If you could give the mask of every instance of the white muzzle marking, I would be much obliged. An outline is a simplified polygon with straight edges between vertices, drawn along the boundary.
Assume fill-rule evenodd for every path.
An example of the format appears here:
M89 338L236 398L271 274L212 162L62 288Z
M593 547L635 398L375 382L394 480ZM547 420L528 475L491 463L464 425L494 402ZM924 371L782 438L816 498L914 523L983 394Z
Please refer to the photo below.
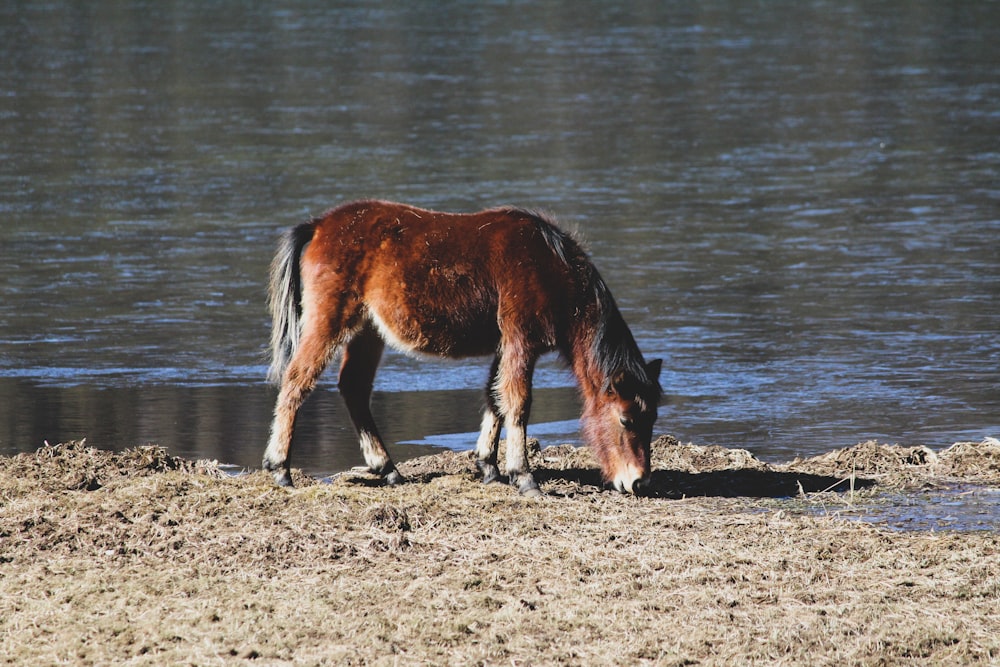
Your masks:
M632 465L627 465L620 470L613 481L614 487L620 492L633 494L637 491L636 482L641 480L643 476L642 472L636 467Z

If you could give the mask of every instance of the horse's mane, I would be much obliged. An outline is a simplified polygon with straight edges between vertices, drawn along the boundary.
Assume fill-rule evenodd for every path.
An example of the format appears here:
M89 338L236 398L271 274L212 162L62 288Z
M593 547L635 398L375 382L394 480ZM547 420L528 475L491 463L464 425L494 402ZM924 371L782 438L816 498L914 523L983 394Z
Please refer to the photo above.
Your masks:
M656 378L649 378L642 355L630 330L620 312L609 288L577 239L559 227L553 218L542 212L519 208L509 208L510 212L526 216L535 221L538 231L555 256L569 268L578 281L581 295L590 292L593 297L597 316L590 348L592 358L602 378L602 389L606 389L614 379L623 375L655 389L655 400L659 400L662 390Z

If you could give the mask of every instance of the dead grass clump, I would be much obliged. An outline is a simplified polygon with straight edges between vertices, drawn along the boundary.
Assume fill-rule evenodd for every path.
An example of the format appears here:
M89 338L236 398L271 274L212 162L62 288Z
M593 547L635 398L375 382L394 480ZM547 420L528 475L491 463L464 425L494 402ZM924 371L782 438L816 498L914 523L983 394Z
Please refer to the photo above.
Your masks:
M402 475L409 480L425 482L442 475L450 475L473 474L476 469L475 464L474 451L443 451L441 453L412 459L399 463L397 467Z
M362 515L362 522L368 526L372 536L367 548L376 551L388 551L397 552L410 547L409 534L412 528L407 510L391 504L378 504L367 509Z
M225 476L215 461L192 461L168 455L164 447L152 445L131 448L118 453L97 449L86 445L85 439L52 445L46 444L33 453L25 453L10 457L0 457L0 475L8 482L0 492L0 498L11 498L41 490L77 490L94 491L119 478L134 478L174 471L202 474L214 477Z
M884 444L873 440L806 459L797 459L783 468L792 471L801 471L844 478L863 477L877 480L881 484L889 486L907 486L918 484L932 475L938 457L931 449L922 446L908 447Z
M953 445L939 455L939 461L938 470L943 474L962 478L968 481L976 481L980 483L1000 483L1000 440L993 438L986 438L979 443L971 442L960 442Z
M725 470L768 470L769 466L758 459L749 451L741 449L733 449L715 445L705 446L690 444L682 444L671 436L661 436L652 443L651 448L653 467L692 473L702 473Z

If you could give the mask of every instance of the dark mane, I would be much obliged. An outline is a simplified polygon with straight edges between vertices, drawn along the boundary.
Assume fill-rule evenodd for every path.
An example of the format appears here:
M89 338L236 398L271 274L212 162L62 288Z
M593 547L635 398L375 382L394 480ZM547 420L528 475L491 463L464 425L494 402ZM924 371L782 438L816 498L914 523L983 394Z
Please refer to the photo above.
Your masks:
M592 343L592 353L597 364L604 377L603 388L606 389L612 381L622 377L633 380L641 385L643 397L657 404L662 394L662 390L657 379L650 379L647 373L644 359L607 286L595 268L591 267L594 290L601 315Z
M597 325L594 329L590 352L602 378L602 389L607 389L611 382L620 378L630 379L642 386L644 398L658 402L662 394L662 390L657 379L648 378L644 360L631 332L624 320L607 285L576 238L558 227L556 222L544 213L528 209L510 207L507 211L529 217L535 221L538 230L548 246L560 261L571 268L580 283L581 293L591 292L596 307Z
M586 262L585 254L579 242L572 236L558 227L554 220L543 213L535 211L520 211L532 217L537 224L537 228L547 245L563 264L573 267L582 261Z

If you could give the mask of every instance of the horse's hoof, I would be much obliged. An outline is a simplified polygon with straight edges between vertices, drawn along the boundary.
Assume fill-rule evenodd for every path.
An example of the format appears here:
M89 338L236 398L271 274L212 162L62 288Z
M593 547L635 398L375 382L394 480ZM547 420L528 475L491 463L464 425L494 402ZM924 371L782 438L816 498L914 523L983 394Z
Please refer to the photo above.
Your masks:
M405 478L395 469L394 469L384 475L383 479L386 486L397 486L405 483Z
M501 480L501 476L498 466L494 463L478 460L476 462L477 467L482 474L484 484L488 484L498 482Z
M277 485L283 487L293 487L293 484L289 468L283 465L276 465L265 459L263 463L263 468L267 471L271 473L274 480Z
M275 481L278 486L283 487L290 488L294 486L292 480L289 469L283 469L273 472L272 474Z
M511 477L511 484L517 487L519 494L524 497L535 498L543 495L536 481L531 473L523 473L523 474Z

